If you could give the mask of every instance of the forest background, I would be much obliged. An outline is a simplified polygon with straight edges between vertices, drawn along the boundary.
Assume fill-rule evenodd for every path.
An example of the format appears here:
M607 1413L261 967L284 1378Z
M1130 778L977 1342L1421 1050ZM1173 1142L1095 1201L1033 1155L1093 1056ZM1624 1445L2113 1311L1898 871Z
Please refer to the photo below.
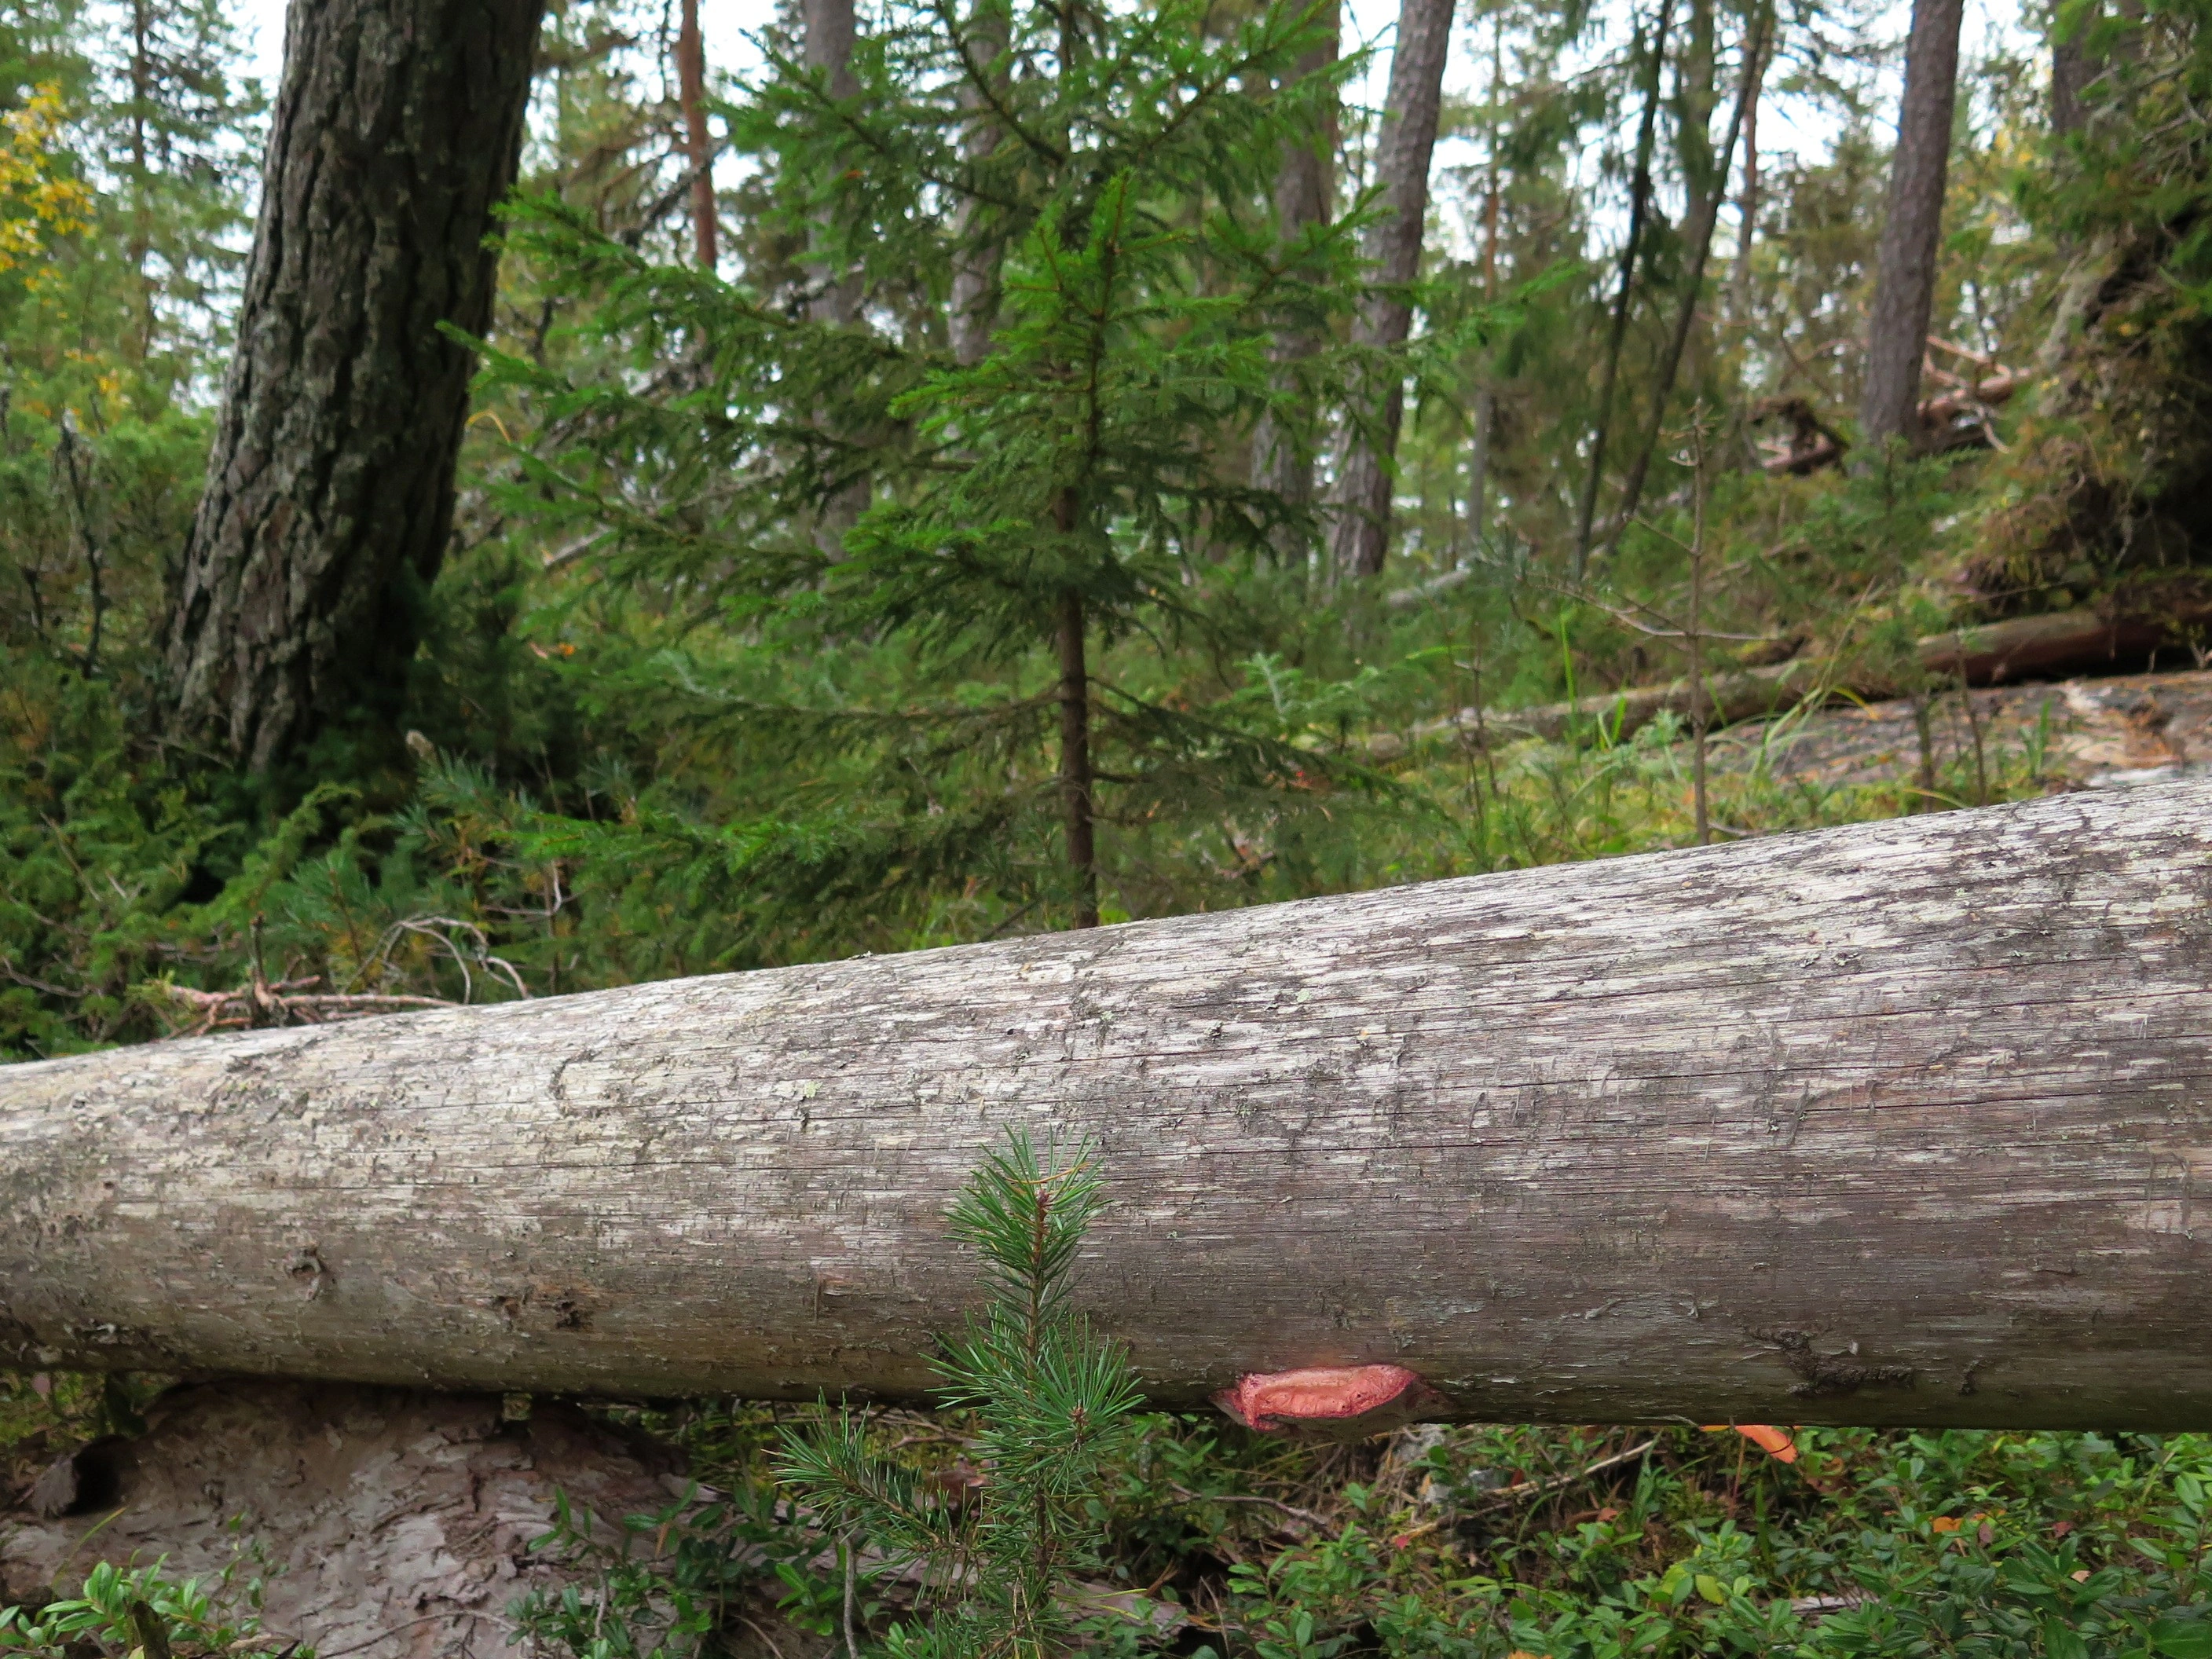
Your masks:
M530 70L527 133L459 459L451 537L383 586L370 670L216 720L180 714L177 601L234 330L268 107L219 4L12 3L0 33L0 1056L13 1059L413 999L485 1000L1173 914L1999 799L2047 787L2040 749L2014 734L1939 757L1926 737L1960 682L1917 642L1948 629L2047 612L2160 619L2180 659L2205 609L2207 45L2200 0L2035 13L1963 67L1957 98L1899 138L1885 16L1805 0L1661 0L1637 9L1414 3L1370 63L1326 7L883 8L779 16L747 82L693 64L682 10L619 0L552 7ZM1466 1429L1423 1443L1317 1452L1160 1419L1097 1496L1112 1571L1212 1610L1171 1638L1265 1653L1770 1650L2203 1653L2204 1443L2191 1437L1809 1434L1792 1467L1675 1430L1625 1464L1589 1432ZM1765 763L1705 764L1723 677L1784 665L1776 737L1835 693L1908 698L1923 743L1887 775L1825 782ZM1908 319L1904 404L1870 375L1893 172L1933 175L1929 315ZM704 1403L656 1420L743 1486L767 1445L757 1413ZM9 1379L21 1433L63 1437L128 1414L112 1389ZM1758 149L1759 110L1786 96L1827 142L1784 159ZM833 1601L798 1567L756 1596L830 1637ZM1648 721L1606 693L1673 683ZM1423 64L1444 164L1419 142Z

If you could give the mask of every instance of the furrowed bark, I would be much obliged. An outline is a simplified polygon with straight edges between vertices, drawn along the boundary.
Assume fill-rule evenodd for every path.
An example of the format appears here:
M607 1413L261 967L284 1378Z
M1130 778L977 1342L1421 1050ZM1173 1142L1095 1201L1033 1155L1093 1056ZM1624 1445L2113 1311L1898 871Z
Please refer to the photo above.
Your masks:
M1076 1294L1167 1405L1194 1405L1249 1373L1371 1363L1406 1367L1462 1418L2203 1428L2211 1420L2212 783L2191 781L1004 943L114 1051L0 1069L0 1364L238 1371L587 1394L923 1395L932 1342L976 1302L977 1264L945 1231L954 1188L1010 1127L1093 1145L1110 1203L1084 1248Z
M1440 115L1441 84L1448 53L1455 0L1401 0L1386 105L1376 151L1375 174L1387 212L1368 233L1364 250L1380 290L1363 303L1352 331L1355 344L1390 351L1403 344L1410 331L1412 308L1401 292L1418 277L1428 199L1428 177ZM1403 408L1403 379L1395 374L1375 391L1381 431L1371 440L1355 425L1348 428L1339 485L1333 545L1334 565L1341 575L1372 576L1381 573L1387 550L1393 488L1393 460Z
M1878 252L1876 286L1870 314L1860 434L1863 454L1876 455L1887 440L1902 437L1917 447L1921 435L1916 416L1923 354L1932 311L1952 125L1963 0L1914 0L1898 137Z
M334 720L370 720L395 702L419 637L417 606L439 567L451 526L455 460L466 413L471 354L440 332L442 322L480 336L490 321L496 255L486 246L494 208L514 179L541 0L295 0L288 19L286 66L269 137L260 212L208 473L172 597L165 645L170 732L261 769L295 750Z

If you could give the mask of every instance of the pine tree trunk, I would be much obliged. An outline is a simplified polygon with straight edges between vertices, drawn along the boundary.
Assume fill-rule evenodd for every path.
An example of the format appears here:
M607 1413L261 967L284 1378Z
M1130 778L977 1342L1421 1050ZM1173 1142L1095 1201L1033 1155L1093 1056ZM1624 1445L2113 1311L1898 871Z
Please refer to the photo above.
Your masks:
M854 0L802 0L805 66L823 75L830 97L841 100L854 97L859 88L850 64L857 32ZM858 277L842 270L826 253L826 226L817 236L817 258L810 264L808 313L813 321L836 327L849 327L859 317L863 288ZM844 557L844 538L870 503L872 492L868 473L862 468L833 486L818 507L813 533L817 546L833 561Z
M1156 1403L1188 1407L1247 1372L1387 1361L1420 1373L1448 1415L1488 1420L1849 1423L2186 1429L2212 1419L2204 1208L2212 1078L2212 782L2191 781L986 945L649 984L556 999L164 1043L0 1068L0 1364L239 1372L587 1395L923 1395L937 1346L978 1303L976 1256L946 1237L947 1203L1010 1126L1092 1148L1109 1200L1075 1273L1076 1304L1129 1346Z
M859 89L850 65L857 31L854 0L803 0L805 67L823 74L830 97L841 100L852 98ZM808 310L814 320L840 326L848 325L857 314L860 285L826 260L817 258L811 268L812 292Z
M698 14L698 0L683 0L678 49L680 106L684 125L686 156L690 169L696 258L702 267L712 272L719 263L717 212L712 174L712 148L705 107L705 72L703 44Z
M1871 313L1861 416L1861 441L1865 453L1874 456L1891 439L1919 441L1916 410L1934 298L1952 125L1963 0L1915 0L1895 151L1878 255L1877 278Z
M998 316L1003 240L989 225L990 214L979 195L963 196L956 209L952 278L950 285L948 331L954 360L963 367L980 363L988 353ZM1010 22L1003 0L979 0L963 37L968 78L960 93L960 103L968 118L961 139L962 157L970 167L980 167L994 154L1003 136L990 106L1004 80L997 69L1009 46Z
M1283 153L1274 184L1273 197L1279 240L1287 250L1313 228L1328 223L1333 213L1334 172L1337 124L1333 115L1307 142L1291 143ZM1253 437L1253 483L1256 489L1275 495L1292 514L1310 511L1316 495L1312 434L1270 413L1259 421ZM1323 337L1294 319L1278 329L1270 355L1282 368L1277 378L1278 392L1294 398L1297 384L1295 366L1316 354ZM1326 10L1327 37L1300 57L1293 73L1300 80L1328 71L1341 51L1338 9L1332 4ZM1288 561L1304 552L1304 538L1285 533L1276 539L1277 554Z
M2050 95L2050 125L2054 136L2065 137L2079 131L2087 118L2086 93L2097 71L2079 30L2070 37L2052 39Z
M1368 234L1364 253L1374 268L1370 280L1382 289L1363 303L1352 331L1355 345L1391 351L1403 343L1410 331L1412 308L1401 294L1387 291L1413 283L1419 273L1428 199L1428 175L1440 116L1441 85L1448 54L1455 0L1402 0L1385 108L1376 150L1375 176L1385 212ZM1336 503L1333 562L1340 574L1370 577L1381 572L1388 544L1395 444L1403 411L1403 379L1386 370L1384 384L1373 387L1375 427L1371 433L1348 423Z
M450 535L456 458L466 412L472 354L440 332L445 322L479 335L489 325L497 256L484 245L516 167L542 0L295 0L264 173L263 198L206 483L180 562L167 626L167 724L172 735L264 769L341 721L389 727L419 635L420 610Z
M1059 733L1058 781L1063 812L1064 850L1074 896L1071 924L1079 930L1100 925L1095 844L1095 775L1090 750L1091 702L1087 667L1085 608L1081 592L1071 586L1060 595L1054 623L1054 647L1059 669L1058 694ZM1074 491L1062 488L1054 501L1054 527L1063 538L1073 536L1079 520L1079 506Z

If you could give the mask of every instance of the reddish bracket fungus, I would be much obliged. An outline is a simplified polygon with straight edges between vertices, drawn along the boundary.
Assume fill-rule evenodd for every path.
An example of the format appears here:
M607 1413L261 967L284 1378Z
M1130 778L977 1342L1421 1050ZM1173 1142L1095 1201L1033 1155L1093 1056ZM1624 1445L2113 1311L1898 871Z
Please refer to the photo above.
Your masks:
M1700 1426L1707 1432L1724 1432L1731 1429L1765 1450L1782 1462L1793 1463L1797 1460L1798 1453L1790 1432L1771 1425L1711 1425Z
M1380 1364L1360 1366L1311 1368L1264 1374L1246 1374L1231 1388L1213 1395L1213 1402L1228 1416L1247 1427L1264 1432L1304 1430L1354 1438L1434 1415L1448 1403L1414 1372L1394 1364Z

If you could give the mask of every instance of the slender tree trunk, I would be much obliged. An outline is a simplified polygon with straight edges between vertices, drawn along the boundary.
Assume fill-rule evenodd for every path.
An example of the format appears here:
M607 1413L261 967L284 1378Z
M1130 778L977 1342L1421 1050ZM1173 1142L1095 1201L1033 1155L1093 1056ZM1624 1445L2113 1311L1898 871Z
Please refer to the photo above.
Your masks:
M1692 215L1684 239L1690 251L1676 317L1656 370L1650 418L1624 486L1608 544L1616 545L1638 509L1651 463L1662 439L1667 413L1697 316L1724 187L1738 137L1755 92L1757 66L1762 53L1768 21L1764 11L1754 15L1744 46L1744 64L1736 102L1717 164L1708 154L1710 186L1693 197Z
M1687 0L1686 24L1677 59L1674 106L1677 168L1686 188L1682 225L1693 225L1703 217L1710 204L1726 190L1727 167L1716 167L1712 150L1712 116L1718 101L1718 39L1714 0Z
M1333 213L1334 154L1339 130L1332 101L1331 114L1308 140L1286 146L1276 174L1273 199L1279 242L1287 250L1314 228L1328 223ZM1291 513L1310 513L1315 500L1315 460L1310 422L1303 428L1269 412L1257 424L1253 441L1254 486L1275 495ZM1295 367L1319 351L1324 335L1294 319L1279 328L1270 353L1281 369L1277 377L1278 392L1291 396L1297 384ZM1294 70L1298 81L1326 72L1335 64L1340 51L1339 9L1332 3L1322 16L1328 34L1301 57ZM1285 533L1277 539L1277 553L1286 561L1304 555L1304 537Z
M712 271L718 264L718 224L712 170L712 148L705 107L705 71L703 42L699 23L698 0L682 0L678 57L680 100L684 125L687 158L692 174L692 197L696 258L703 268Z
M1086 658L1085 612L1082 595L1072 586L1061 592L1056 617L1055 642L1060 675L1058 691L1060 725L1059 783L1062 799L1066 854L1075 890L1073 927L1085 929L1100 925L1095 844L1094 776L1090 752L1090 705ZM1078 507L1073 491L1063 489L1054 504L1055 526L1063 536L1073 533Z
M990 228L990 215L978 196L963 197L956 208L954 260L950 296L949 337L955 361L964 366L978 363L988 355L998 314L1004 234ZM960 102L968 117L961 143L963 157L970 167L979 167L994 154L1003 135L989 112L988 88L1006 85L998 64L1009 46L1010 22L1003 0L981 0L972 15L964 41L971 79L961 88Z
M295 0L288 21L286 64L269 138L260 210L206 483L180 562L165 633L169 732L263 769L339 720L390 725L419 635L420 609L450 534L456 457L467 410L471 354L441 332L442 322L479 335L489 325L497 256L485 243L515 170L542 4L532 0Z
M1872 458L1893 438L1919 442L1916 410L1933 304L1952 126L1963 0L1914 0L1899 130L1879 249L1876 284L1871 311L1861 415L1862 452Z
M1630 213L1620 258L1617 290L1607 346L1596 416L1592 433L1590 455L1579 507L1571 568L1572 580L1578 584L1586 574L1622 353L1634 295L1634 281L1651 189L1650 163L1660 101L1660 91L1673 0L1660 0L1654 39L1647 66L1644 106L1638 131L1632 180Z
M1764 77L1775 51L1773 38L1777 24L1771 14L1767 16L1767 43L1751 64L1748 91L1745 104L1743 127L1744 156L1742 185L1740 200L1738 236L1731 286L1730 308L1737 318L1748 316L1751 298L1752 260L1759 205L1759 182L1757 123Z
M2122 34L2107 50L2100 49L2092 35L2100 20L2094 11L2080 19L2072 34L2060 37L2054 15L2051 40L2051 71L2050 119L2053 134L2063 137L2079 131L2090 116L2089 93L2098 78L2119 64L2134 61L2142 49L2140 34L2134 28ZM2117 0L2115 12L2131 25L2140 26L2144 15L2143 0Z
M842 101L855 95L859 88L850 66L856 31L854 0L803 0L805 67L823 73L829 95ZM857 313L860 297L859 283L839 270L826 253L826 234L817 231L816 240L817 256L811 267L812 287L808 312L814 320L840 326L850 324Z
M850 65L857 31L854 0L802 0L805 66L823 74L830 96L841 101L855 96L859 88ZM830 252L827 226L816 234L816 257L808 269L811 290L807 310L813 321L837 327L850 326L858 317L863 292L859 278L840 270ZM872 492L868 475L863 469L833 488L819 508L814 531L816 544L832 560L843 558L845 537L870 503Z
M806 69L822 72L829 95L842 101L855 95L859 88L850 66L856 33L854 0L803 0L804 60ZM808 312L814 320L841 326L849 324L857 313L860 295L859 283L836 269L823 246L827 237L817 232L817 257L811 266L811 289Z
M131 73L132 98L130 122L131 162L131 234L129 253L138 290L137 357L142 362L151 352L156 322L155 285L149 267L152 235L152 210L149 197L152 172L147 128L156 73L153 59L153 0L132 0Z
M1490 96L1491 111L1487 128L1487 177L1484 204L1483 293L1486 303L1496 303L1503 182L1497 106L1504 92L1502 53L1504 16L1501 12L1494 18ZM1486 531L1488 478L1494 441L1496 398L1486 361L1480 372L1486 376L1474 394L1466 532L1469 553L1479 556Z
M1381 352L1395 352L1410 331L1412 308L1401 291L1418 276L1428 198L1428 175L1440 115L1441 84L1448 54L1455 0L1402 0L1386 103L1376 153L1376 178L1386 212L1369 234L1365 249L1378 289L1364 301L1352 330L1354 343ZM1347 425L1334 537L1334 564L1340 574L1367 577L1380 574L1388 544L1395 444L1403 411L1403 377L1386 368L1382 384L1370 387L1378 420L1371 436L1357 422Z
M1478 388L1474 395L1470 451L1470 474L1465 524L1469 552L1479 554L1486 532L1487 483L1494 440L1495 392L1486 383Z
M2050 125L2053 135L2063 137L2079 131L2087 119L2086 93L2100 69L2092 58L2087 36L2094 17L2081 18L2069 34L2061 34L2057 5L2053 5L2051 39Z
M1489 1421L1784 1422L2191 1429L2212 1418L2205 1314L2204 1106L2212 1085L2212 782L2194 781L1170 919L1121 929L633 986L554 1000L180 1042L0 1067L0 1365L300 1375L548 1393L924 1398L942 1339L975 1304L977 1260L946 1236L947 1201L1012 1123L1091 1146L1109 1200L1085 1248L1081 1306L1131 1354L1158 1407L1187 1409L1249 1372L1386 1362L1419 1372L1446 1414Z

